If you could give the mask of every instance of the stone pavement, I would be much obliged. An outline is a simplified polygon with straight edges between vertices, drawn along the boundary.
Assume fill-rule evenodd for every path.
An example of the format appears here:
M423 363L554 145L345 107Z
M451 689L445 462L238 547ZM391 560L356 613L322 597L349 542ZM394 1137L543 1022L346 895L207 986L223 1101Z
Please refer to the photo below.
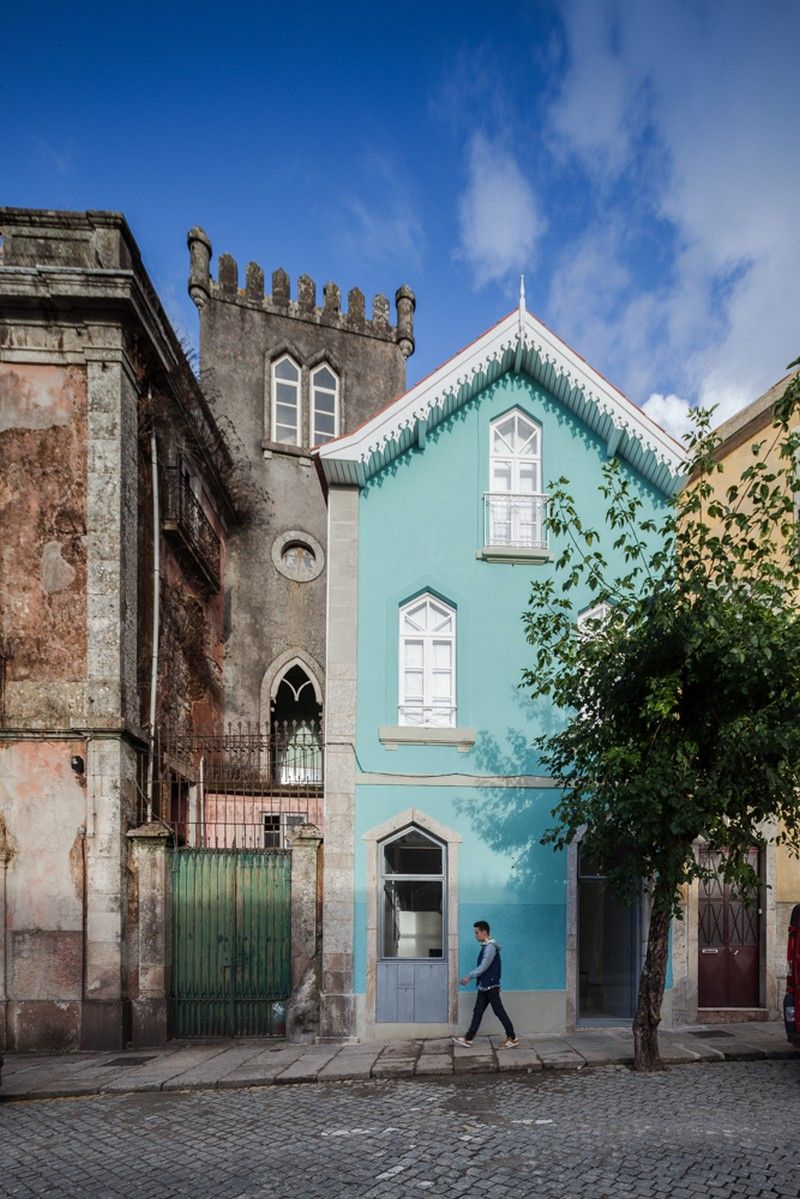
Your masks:
M800 1059L695 1063L656 1074L637 1074L620 1065L592 1070L543 1069L536 1072L324 1082L315 1085L91 1095L80 1098L9 1103L0 1109L0 1197L11 1199L301 1199L549 1199L796 1199L800 1190L800 1149L796 1134Z
M454 1045L450 1038L388 1042L300 1045L271 1041L244 1040L203 1043L170 1043L166 1048L130 1050L119 1053L80 1053L52 1056L6 1055L0 1088L0 1100L44 1099L97 1094L257 1087L275 1084L316 1083L356 1080L564 1071L629 1064L632 1058L632 1035L629 1029L597 1029L561 1036L521 1037L517 1049L498 1050L502 1036L479 1036L468 1050ZM782 1022L693 1026L659 1033L662 1056L667 1064L797 1058L800 1052L787 1044Z

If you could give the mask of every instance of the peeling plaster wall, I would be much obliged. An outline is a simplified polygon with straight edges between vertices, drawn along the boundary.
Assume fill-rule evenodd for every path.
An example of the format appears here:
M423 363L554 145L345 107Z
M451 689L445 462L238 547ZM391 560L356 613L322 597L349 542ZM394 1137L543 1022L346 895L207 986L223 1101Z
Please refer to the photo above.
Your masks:
M2 568L0 572L0 632L6 654L5 724L43 727L66 724L83 716L87 650L86 564L87 378L85 369L75 366L0 363L0 528L2 532Z
M2 793L3 840L7 860L5 888L0 900L6 949L0 964L0 994L5 999L6 1021L0 1021L0 1038L6 1025L7 1047L16 1050L77 1048L79 1042L83 960L82 939L83 918L85 790L70 767L70 756L87 753L84 743L72 741L32 741L0 746L0 789Z

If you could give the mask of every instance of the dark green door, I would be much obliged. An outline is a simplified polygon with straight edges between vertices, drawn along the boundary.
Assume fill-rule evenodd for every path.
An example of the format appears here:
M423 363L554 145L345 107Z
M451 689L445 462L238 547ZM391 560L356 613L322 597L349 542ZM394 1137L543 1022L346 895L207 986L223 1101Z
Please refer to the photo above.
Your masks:
M291 991L291 853L283 850L229 850L184 848L174 851L172 862L173 964L172 974L173 1030L177 1037L272 1035L284 1031L285 1005Z

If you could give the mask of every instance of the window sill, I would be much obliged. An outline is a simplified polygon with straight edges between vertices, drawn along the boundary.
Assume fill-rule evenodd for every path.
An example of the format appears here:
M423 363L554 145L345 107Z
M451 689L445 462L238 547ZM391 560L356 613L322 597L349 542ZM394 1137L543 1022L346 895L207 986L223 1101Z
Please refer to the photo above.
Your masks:
M395 750L401 745L427 745L456 746L459 752L466 752L474 746L476 739L476 731L471 728L436 727L422 726L381 726L378 730L379 741L388 750Z
M545 563L553 560L553 554L546 548L531 548L507 546L491 546L485 545L476 551L476 558L491 562L514 563Z

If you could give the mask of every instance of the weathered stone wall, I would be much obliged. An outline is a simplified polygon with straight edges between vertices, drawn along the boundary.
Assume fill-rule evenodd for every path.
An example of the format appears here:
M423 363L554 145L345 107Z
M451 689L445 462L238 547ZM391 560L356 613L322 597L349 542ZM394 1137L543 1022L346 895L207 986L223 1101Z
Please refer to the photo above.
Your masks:
M208 405L193 379L174 385L175 374L189 372L123 219L116 214L2 211L4 257L0 269L0 522L3 552L0 574L0 623L6 703L0 722L0 849L3 945L0 967L3 1038L14 1048L118 1048L126 1042L140 982L137 927L141 897L129 884L128 830L137 822L141 805L140 768L146 733L152 617L152 517L147 426L151 380L177 407L160 412L159 438L164 467L174 460L172 436L182 450L194 428L207 484L221 489L219 463L226 460ZM161 660L161 713L220 711L224 598L190 580L178 556L163 538L162 593L166 651Z
M230 421L254 470L256 480L270 498L259 518L231 538L228 548L225 633L225 703L229 720L269 719L269 679L279 663L297 653L324 686L325 624L327 510L311 456L308 404L309 372L325 359L340 378L340 432L349 432L405 388L405 359L413 350L413 295L406 287L397 290L397 325L389 324L389 303L383 295L374 298L371 317L366 317L363 293L353 288L344 311L337 285L326 283L318 306L316 284L305 275L299 280L296 299L292 297L288 276L281 269L273 273L271 294L264 293L264 272L253 262L247 266L244 289L238 286L238 267L229 255L220 255L217 281L209 273L211 245L200 229L189 234L191 260L190 293L199 307L202 380L218 414ZM302 446L294 447L274 443L270 427L270 370L272 361L288 351L302 368ZM309 582L286 578L274 563L283 536L294 531L312 547L323 569Z
M0 783L3 797L0 834L0 854L6 857L4 886L0 895L0 934L5 936L5 951L0 958L0 1000L4 1002L6 1020L0 1020L0 1042L20 1051L79 1047L81 1018L85 849L84 828L86 801L82 781L69 766L72 755L86 756L85 742L73 740L0 744Z
M85 367L0 362L0 522L3 532L0 578L0 640L5 659L4 723L46 727L83 717L87 655L86 538L87 386Z

